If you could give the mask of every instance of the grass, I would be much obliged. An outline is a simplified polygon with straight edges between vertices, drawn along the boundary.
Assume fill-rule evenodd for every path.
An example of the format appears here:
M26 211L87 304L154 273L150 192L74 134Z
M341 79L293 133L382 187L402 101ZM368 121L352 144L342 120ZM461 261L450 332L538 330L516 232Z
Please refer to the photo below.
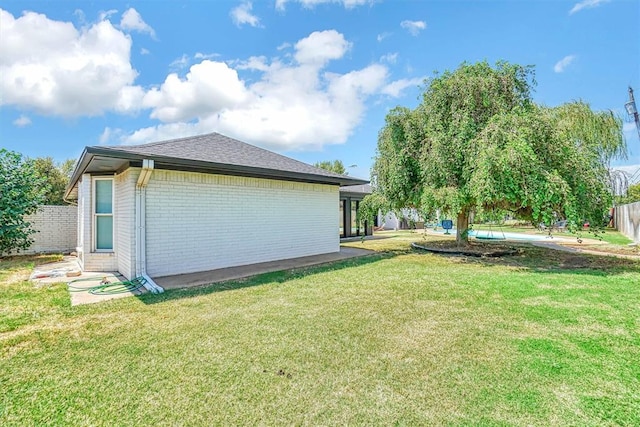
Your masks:
M472 259L424 254L407 249L409 242L424 238L414 233L395 233L395 237L349 244L379 251L375 255L325 266L263 275L247 280L107 302L91 306L70 307L64 286L37 288L22 279L35 260L28 258L0 263L0 297L3 302L0 341L0 425L439 425L554 425L563 426L640 425L640 264L632 260L560 253L523 245L521 255L499 259Z

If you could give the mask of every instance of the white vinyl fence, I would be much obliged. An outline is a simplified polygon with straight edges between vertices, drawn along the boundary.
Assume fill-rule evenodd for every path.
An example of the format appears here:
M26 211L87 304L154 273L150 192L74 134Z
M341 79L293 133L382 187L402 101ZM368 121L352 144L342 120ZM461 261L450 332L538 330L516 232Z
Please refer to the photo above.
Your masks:
M624 234L635 242L640 244L640 202L636 202L615 207L615 225L618 231Z

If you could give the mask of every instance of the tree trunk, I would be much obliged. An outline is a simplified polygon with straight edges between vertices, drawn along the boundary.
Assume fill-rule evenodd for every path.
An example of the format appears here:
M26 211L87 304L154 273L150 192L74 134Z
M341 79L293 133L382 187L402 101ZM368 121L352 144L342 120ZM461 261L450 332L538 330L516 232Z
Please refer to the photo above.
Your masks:
M468 233L469 217L469 213L467 208L463 208L461 212L458 213L457 219L456 230L457 228L456 237L456 241L459 246L468 246Z

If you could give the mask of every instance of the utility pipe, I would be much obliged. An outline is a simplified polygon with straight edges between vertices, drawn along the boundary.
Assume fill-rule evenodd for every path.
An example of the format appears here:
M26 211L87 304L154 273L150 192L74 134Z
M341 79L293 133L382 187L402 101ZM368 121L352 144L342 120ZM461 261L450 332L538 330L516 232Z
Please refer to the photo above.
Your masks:
M144 159L142 163L142 169L137 181L136 186L135 226L136 228L135 238L136 254L136 277L140 277L144 278L146 282L144 285L146 289L155 294L164 292L164 289L155 283L146 273L146 188L154 168L154 160Z

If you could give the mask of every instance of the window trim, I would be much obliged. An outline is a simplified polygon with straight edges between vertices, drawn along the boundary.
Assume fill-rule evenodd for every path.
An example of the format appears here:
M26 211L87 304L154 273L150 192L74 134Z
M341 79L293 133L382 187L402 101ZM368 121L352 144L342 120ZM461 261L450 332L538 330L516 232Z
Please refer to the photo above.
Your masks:
M92 180L92 193L93 197L91 198L92 224L92 246L93 252L106 253L114 253L113 243L115 242L115 217L114 213L115 207L115 197L114 176L94 176ZM109 249L97 249L97 220L98 216L105 217L111 216L112 220L112 247ZM105 180L111 181L112 190L111 205L111 213L107 214L103 213L97 213L96 210L97 198L96 183L99 181L107 181Z

